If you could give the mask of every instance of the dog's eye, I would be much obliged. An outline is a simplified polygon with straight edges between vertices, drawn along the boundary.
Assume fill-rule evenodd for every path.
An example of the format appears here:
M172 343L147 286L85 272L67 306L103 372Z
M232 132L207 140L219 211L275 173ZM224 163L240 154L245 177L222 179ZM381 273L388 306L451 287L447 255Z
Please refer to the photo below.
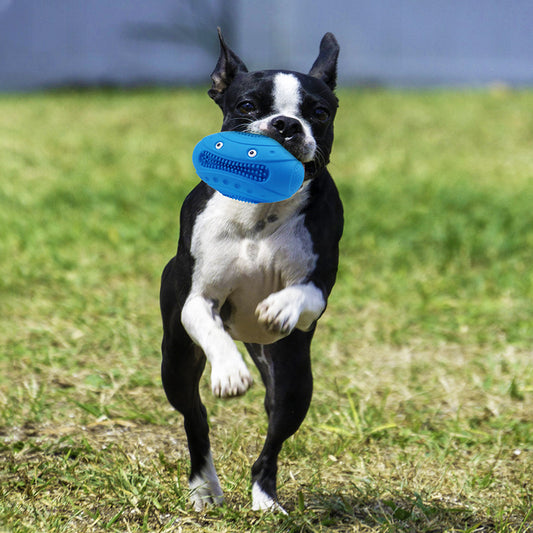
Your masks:
M322 107L318 107L314 109L314 116L318 121L323 122L327 121L329 118L330 114L328 110Z
M256 107L252 102L248 101L245 101L238 104L237 109L240 113L245 114L249 114L253 113L256 109Z

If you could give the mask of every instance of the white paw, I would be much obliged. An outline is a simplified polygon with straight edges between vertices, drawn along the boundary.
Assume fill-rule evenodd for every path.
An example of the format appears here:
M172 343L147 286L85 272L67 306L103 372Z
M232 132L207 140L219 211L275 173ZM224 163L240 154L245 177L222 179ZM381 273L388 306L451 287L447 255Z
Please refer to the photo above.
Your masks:
M196 488L192 489L190 500L193 505L195 511L199 512L203 511L206 507L214 505L218 506L223 504L224 500L223 496L222 491L218 493L212 490L213 489L205 484Z
M299 298L290 297L295 295L285 290L272 294L258 304L255 313L260 323L269 331L286 335L292 332L298 323L301 311L301 303Z
M190 480L189 485L191 491L190 500L194 507L195 511L200 512L206 507L212 505L221 505L224 501L222 489L212 461L211 454L209 454L205 466L200 473Z
M228 359L223 358L215 363L212 363L211 380L212 391L215 396L223 398L243 395L250 387L253 383L253 379L239 353L239 356Z
M282 514L286 515L288 514L282 506L274 499L266 494L260 487L257 483L254 483L252 489L252 510L257 511L265 511L278 512Z

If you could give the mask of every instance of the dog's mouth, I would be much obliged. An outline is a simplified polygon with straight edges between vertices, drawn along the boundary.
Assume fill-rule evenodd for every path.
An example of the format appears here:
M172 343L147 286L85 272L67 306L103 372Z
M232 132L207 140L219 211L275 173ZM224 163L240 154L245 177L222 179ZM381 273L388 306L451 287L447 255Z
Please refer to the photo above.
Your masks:
M305 171L305 180L312 178L317 173L320 168L319 164L315 157L317 153L316 142L312 138L312 142L308 142L304 139L283 138L279 138L275 135L268 135L278 142L290 153L304 165Z
M297 159L304 164L306 171L306 177L316 172L318 166L315 161L315 157L317 149L314 138L304 133L297 133L291 136L285 136L267 123L258 122L260 123L254 123L248 126L247 131L251 133L263 135L272 138L280 144Z
M313 143L306 144L305 140L299 139L279 139L277 136L267 135L273 138L278 142L290 153L304 165L305 171L305 180L312 178L319 170L319 165L315 158L316 152L316 144L313 139Z
M278 142L297 159L304 164L309 163L313 161L316 144L313 139L307 139L302 135L298 134L293 137L286 138L278 135L269 135Z
M303 179L309 179L311 178L318 172L319 168L316 162L315 161L311 161L307 163L304 163L305 173L305 178Z

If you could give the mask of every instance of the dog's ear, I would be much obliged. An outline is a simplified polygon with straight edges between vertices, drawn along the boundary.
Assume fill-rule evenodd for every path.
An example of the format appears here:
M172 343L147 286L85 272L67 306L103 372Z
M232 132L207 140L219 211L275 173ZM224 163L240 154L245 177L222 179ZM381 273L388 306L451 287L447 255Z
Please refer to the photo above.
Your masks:
M220 28L217 27L220 44L220 53L218 61L214 70L211 75L212 82L212 86L208 93L213 100L220 105L224 92L239 72L248 72L247 68L241 59L229 48L225 42Z
M333 90L335 89L337 77L337 62L339 51L339 46L335 37L332 33L326 33L321 40L319 54L308 74L322 80Z

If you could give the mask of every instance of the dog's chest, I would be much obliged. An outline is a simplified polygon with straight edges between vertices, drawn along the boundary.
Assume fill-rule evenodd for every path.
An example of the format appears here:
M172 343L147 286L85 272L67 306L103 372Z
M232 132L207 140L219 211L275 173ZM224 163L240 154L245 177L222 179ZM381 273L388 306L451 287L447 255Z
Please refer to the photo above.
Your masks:
M316 261L311 237L304 223L304 215L300 213L303 204L307 199L305 188L289 200L272 204L247 204L229 199L217 193L209 200L203 212L198 215L194 224L191 246L191 251L195 261L191 290L213 301L219 310L226 302L231 312L231 317L226 317L225 324L233 337L243 339L256 324L255 311L257 304L269 295L291 285L303 282L314 268Z
M261 291L274 292L286 286L301 282L313 268L316 260L310 235L304 224L304 217L300 212L302 202L306 200L302 195L274 204L247 204L229 199L217 193L210 199L203 212L199 214L195 222L192 236L191 251L195 261L193 277L193 288L221 293L230 293L245 286L252 291L258 283L262 287Z

